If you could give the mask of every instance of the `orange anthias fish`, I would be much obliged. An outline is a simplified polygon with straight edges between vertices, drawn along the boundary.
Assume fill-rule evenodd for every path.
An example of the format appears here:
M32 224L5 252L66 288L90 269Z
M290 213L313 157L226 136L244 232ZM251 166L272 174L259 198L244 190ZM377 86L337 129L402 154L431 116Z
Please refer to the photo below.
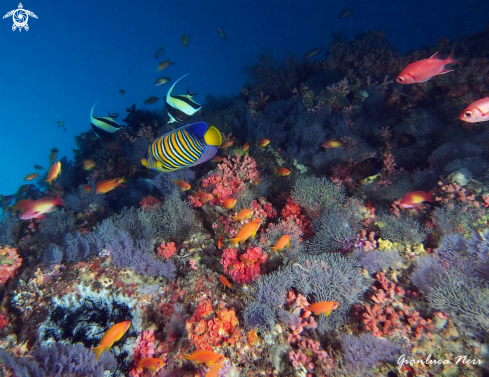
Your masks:
M85 160L83 164L83 166L84 170L89 171L95 167L96 165L96 164L93 160L89 159L91 160Z
M240 256L240 261L245 265L250 265L256 262L258 260L255 258L250 258L242 256Z
M267 146L270 142L270 140L265 138L263 139L262 139L257 143L258 147L263 148Z
M222 204L223 207L229 210L231 210L235 205L237 201L237 199L235 198L229 198L225 200L224 200Z
M276 251L280 251L284 249L286 247L290 247L290 236L288 235L283 235L271 249L275 252Z
M231 289L232 289L232 287L229 281L225 276L221 275L220 276L220 280L223 285Z
M445 69L445 65L454 63L455 64L459 64L461 63L453 59L454 50L453 50L446 60L436 59L439 55L438 52L429 58L412 63L405 67L397 77L396 82L402 84L413 84L423 82L429 80L434 76L454 71L451 69Z
M231 247L237 244L237 243L246 241L249 237L254 238L256 235L256 233L259 228L261 224L262 220L261 218L258 218L243 226L238 232L235 238L230 239L231 243L232 241Z
M222 149L225 150L230 146L234 143L233 142L232 140L230 140L226 141L223 145L222 143Z
M337 308L339 304L337 302L331 301L322 301L324 302L313 303L309 305L306 309L312 312L316 315L318 314L322 314L326 316L326 317L330 317L329 316L333 310Z
M186 191L190 189L192 187L188 183L182 180L171 180L178 186L181 191Z
M151 357L147 357L140 360L137 365L137 368L145 368L151 371L152 372L157 372L165 363L163 359L155 358Z
M106 180L101 181L96 184L96 193L100 194L104 194L110 191L119 186L120 187L127 187L121 184L125 183L124 176L123 178L119 178Z
M256 328L253 328L249 333L249 338L248 338L250 345L254 346L253 345L258 341L258 336L256 332Z
M286 176L290 175L291 171L289 169L282 167L280 168L275 170L278 175L281 176Z
M53 163L49 170L47 180L44 181L48 182L51 186L53 180L57 180L56 179L59 175L61 172L61 163L60 161Z
M50 158L50 162L54 162L55 161L57 156L58 150L57 148L53 148L51 149Z
M114 343L122 338L122 337L129 328L132 322L129 321L126 321L115 324L106 331L101 340L99 345L91 350L95 355L95 362L98 360L103 351L108 352Z
M218 156L216 156L210 160L211 162L218 163L223 161L224 159L225 158Z
M46 197L36 200L28 200L19 202L16 206L17 209L21 209L23 213L18 217L23 220L36 219L43 219L46 217L45 214L55 211L57 205L64 205L59 195L59 193L55 198L51 197Z
M190 360L197 364L201 363L205 363L205 365L209 367L219 362L224 360L224 356L220 354L210 351L202 350L198 350L193 352L189 355L183 355L184 359Z
M430 198L432 198L433 191L431 191L427 193L423 191L417 191L413 192L410 192L403 197L398 205L402 208L414 208L419 206L422 202L429 201L434 201Z
M220 369L223 367L225 359L224 361L224 359L218 362L219 363L214 364L206 374L205 377L218 377Z
M242 148L243 152L247 151L248 149L249 151L250 145L248 142L244 144Z
M221 249L223 245L223 239L224 235L223 233L219 239L218 240L218 244L217 242L218 249Z
M240 211L233 219L234 222L241 221L250 217L252 213L253 210L251 209L244 209Z
M86 184L83 184L83 187L86 193L87 193L91 192L91 188L90 185Z
M347 145L343 142L338 140L331 139L333 140L328 140L321 144L322 147L326 149L339 148L343 148Z
M38 177L40 175L37 173L30 173L32 174L28 174L24 179L24 181L29 181L34 179Z
M475 123L487 121L489 120L489 97L488 97L478 100L467 106L463 112L459 115L459 119L466 122L471 123Z
M195 196L202 200L204 202L205 202L209 201L213 199L213 195L212 194L208 194L204 192L201 190L199 190L199 191L195 193Z

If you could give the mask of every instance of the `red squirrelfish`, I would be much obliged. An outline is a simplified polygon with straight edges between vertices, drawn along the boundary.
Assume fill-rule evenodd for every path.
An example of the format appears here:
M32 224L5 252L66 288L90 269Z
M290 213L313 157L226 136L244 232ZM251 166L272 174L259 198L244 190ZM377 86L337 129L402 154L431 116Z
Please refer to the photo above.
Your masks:
M290 236L288 235L283 235L271 249L274 251L280 251L284 249L286 247L290 247Z
M220 280L223 285L231 289L232 289L232 287L229 281L225 276L221 275L220 276Z
M122 337L129 328L132 322L128 321L123 321L125 322L118 323L109 328L105 333L102 338L100 342L98 347L93 348L92 351L95 355L95 362L98 360L103 351L107 351L108 352L114 343L122 338Z
M60 161L53 163L49 170L47 180L44 181L48 182L51 186L53 180L54 180L58 177L61 172L61 163Z
M257 143L258 147L263 148L267 146L270 142L270 140L265 138L263 139L262 139Z
M241 221L250 217L253 211L252 209L244 209L240 211L233 219L234 222Z
M125 183L124 176L123 178L119 178L101 181L96 184L96 193L100 194L104 194L110 191L119 186L120 187L127 187L121 184Z
M337 302L331 301L322 301L324 302L313 303L309 305L306 309L312 312L316 315L318 314L322 314L326 316L326 317L330 317L329 316L333 310L337 308L339 304Z
M459 119L466 122L470 123L474 123L483 122L489 120L489 97L484 98L474 102L465 108L465 110L459 115Z
M188 183L182 180L171 180L178 186L181 191L186 191L190 189L192 187Z
M452 51L448 58L444 60L438 59L439 54L438 52L429 58L419 61L410 64L403 69L395 81L401 84L413 84L423 82L428 80L435 76L453 71L452 69L445 69L445 65L454 63L455 64L459 64L461 63L453 59L454 50Z
M417 207L423 202L428 201L432 201L431 197L432 197L433 192L431 191L427 193L423 191L416 191L414 192L410 192L403 197L400 201L399 206L402 208L413 208Z
M59 193L55 198L51 197L47 197L36 200L19 203L17 208L24 208L19 218L23 220L36 219L43 219L46 217L45 214L55 211L57 205L64 205L59 195Z
M321 144L322 147L326 149L337 148L343 148L346 146L344 142L337 140L331 139L333 140L328 140Z
M145 368L151 371L151 372L155 372L159 370L165 364L163 359L155 358L151 357L147 357L140 360L137 365L137 368Z
M34 179L38 177L40 175L37 173L30 173L32 174L28 174L24 179L24 181L29 181Z
M281 176L286 176L290 175L291 171L288 169L284 167L282 167L280 168L275 170L278 175Z
M197 364L202 363L204 363L209 367L220 361L224 360L224 356L220 354L211 351L201 350L197 350L199 351L195 351L188 355L183 355L184 359L190 360Z
M229 210L231 210L235 205L237 201L237 199L235 198L229 198L225 200L224 200L222 204L223 207Z
M256 233L259 228L261 224L261 218L258 218L245 225L240 229L236 235L236 237L229 240L232 242L231 247L237 244L237 243L246 241L249 237L254 238L256 235Z

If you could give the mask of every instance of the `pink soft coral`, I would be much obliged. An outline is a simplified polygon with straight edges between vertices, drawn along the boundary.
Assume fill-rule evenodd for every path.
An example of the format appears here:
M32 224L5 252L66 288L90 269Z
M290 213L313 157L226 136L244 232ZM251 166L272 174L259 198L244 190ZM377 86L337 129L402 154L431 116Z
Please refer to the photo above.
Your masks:
M0 284L5 285L9 279L15 276L15 272L21 265L23 260L19 257L15 248L5 247L0 248Z

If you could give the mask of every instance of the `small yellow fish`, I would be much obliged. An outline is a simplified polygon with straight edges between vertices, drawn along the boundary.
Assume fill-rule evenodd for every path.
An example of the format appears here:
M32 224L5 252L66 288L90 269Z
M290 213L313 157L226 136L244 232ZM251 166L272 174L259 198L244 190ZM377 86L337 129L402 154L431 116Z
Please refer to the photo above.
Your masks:
M98 360L103 351L107 351L108 352L114 343L122 338L122 337L129 328L132 322L129 321L126 321L115 324L106 331L101 340L99 346L92 349L95 355L95 362Z

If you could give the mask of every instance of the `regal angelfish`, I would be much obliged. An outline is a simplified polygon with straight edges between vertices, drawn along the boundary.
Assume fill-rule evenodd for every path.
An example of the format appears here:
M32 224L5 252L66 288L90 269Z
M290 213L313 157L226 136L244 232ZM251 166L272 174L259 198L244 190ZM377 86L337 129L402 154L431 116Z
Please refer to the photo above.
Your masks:
M164 135L157 139L148 147L148 151L145 158L141 161L143 165L150 169L165 172L169 172L183 168L197 165L212 159L217 152L216 146L221 145L222 141L221 133L214 126L208 127L206 123L202 122L195 123L183 126Z

